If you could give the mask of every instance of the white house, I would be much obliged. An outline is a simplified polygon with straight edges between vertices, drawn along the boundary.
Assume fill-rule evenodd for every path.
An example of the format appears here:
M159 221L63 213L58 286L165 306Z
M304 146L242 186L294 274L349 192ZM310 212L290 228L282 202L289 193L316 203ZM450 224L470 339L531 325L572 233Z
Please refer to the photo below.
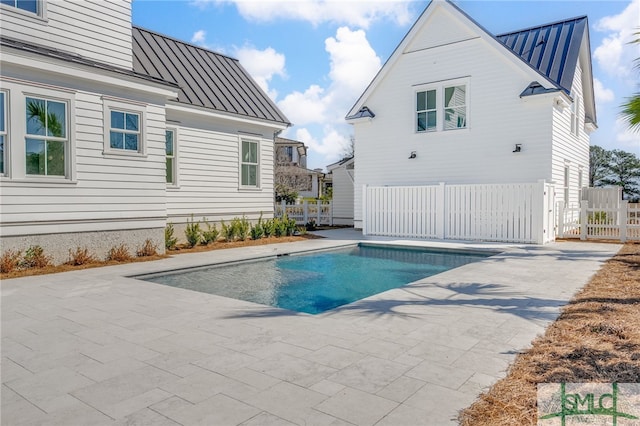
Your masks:
M167 222L174 222L179 236L182 224L192 215L213 221L245 215L252 220L262 212L267 217L273 213L273 137L290 123L236 60L132 25L130 0L83 2L66 0L48 1L5 1L0 6L0 145L3 151L0 172L0 231L3 250L39 244L58 261L66 260L67 250L86 246L99 256L115 245L126 243L132 251L150 238L162 252L164 245L163 231Z
M275 162L276 198L278 198L278 185L281 184L296 190L299 198L317 198L321 195L320 190L321 179L324 175L320 169L312 170L307 168L307 146L302 142L280 137L275 137Z
M492 35L450 1L432 1L349 112L346 119L354 126L356 152L358 159L355 177L355 227L362 227L364 185L385 186L448 184L501 184L534 183L544 180L555 184L556 200L568 203L578 203L579 190L586 182L589 163L589 133L596 129L596 117L587 16L574 18L500 35Z
M354 166L355 160L353 156L349 156L327 166L328 176L332 183L333 221L337 225L354 225L354 185L355 173Z

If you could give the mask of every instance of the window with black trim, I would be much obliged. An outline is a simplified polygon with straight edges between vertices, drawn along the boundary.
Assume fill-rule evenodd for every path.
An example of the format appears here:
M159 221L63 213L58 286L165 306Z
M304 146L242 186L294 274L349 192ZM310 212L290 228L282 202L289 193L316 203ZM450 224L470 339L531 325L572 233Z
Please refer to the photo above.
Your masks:
M165 140L166 162L166 181L168 185L177 185L176 148L176 131L173 129L167 129L165 132Z

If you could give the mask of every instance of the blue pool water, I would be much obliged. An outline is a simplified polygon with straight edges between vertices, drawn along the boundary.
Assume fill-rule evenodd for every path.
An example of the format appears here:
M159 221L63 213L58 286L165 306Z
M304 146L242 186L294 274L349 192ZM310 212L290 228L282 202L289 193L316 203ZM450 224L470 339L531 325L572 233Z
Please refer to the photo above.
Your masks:
M264 260L209 267L162 275L139 277L148 281L257 303L312 314L320 313L393 288L399 287L432 275L472 262L481 260L494 253L442 252L427 250L360 245L342 249L273 258Z

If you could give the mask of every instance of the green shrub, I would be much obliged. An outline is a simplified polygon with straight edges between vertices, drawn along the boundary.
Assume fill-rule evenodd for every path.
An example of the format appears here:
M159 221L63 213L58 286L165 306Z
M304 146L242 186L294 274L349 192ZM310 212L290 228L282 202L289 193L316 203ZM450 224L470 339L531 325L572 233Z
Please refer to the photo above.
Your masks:
M232 222L232 226L235 235L239 240L244 241L249 237L251 229L251 225L249 221L244 216L241 218L234 218Z
M185 230L185 236L189 247L193 247L201 241L202 237L202 233L199 222L195 222L192 215L191 221L187 220L187 224Z
M230 242L235 241L236 235L236 229L233 225L233 220L230 225L228 225L223 221L221 221L221 233L226 242Z
M0 273L8 273L13 271L17 269L20 265L20 260L22 252L20 251L8 250L3 252L0 258Z
M276 218L274 219L275 225L275 230L274 235L277 237L281 237L286 235L288 226L287 222L286 222L280 218Z
M316 223L314 219L310 219L305 225L307 231L315 231L316 229Z
M299 236L300 235L305 235L307 234L307 230L305 226L298 226L296 230Z
M590 224L612 224L613 222L613 218L609 217L605 211L598 211L591 213L588 215L588 219L587 223Z
M21 267L26 268L43 268L51 265L51 258L45 255L42 247L38 245L34 245L29 247L26 251L20 264Z
M206 245L216 242L219 236L220 232L217 228L215 224L212 225L203 218L203 221L207 229L202 231L202 243Z
M94 263L98 263L98 259L94 255L90 253L87 247L82 248L77 246L75 252L69 249L69 258L66 264L77 266Z
M266 221L265 221L263 225L263 232L265 237L268 238L274 236L275 232L275 219L270 219Z
M261 213L256 224L251 227L251 231L250 231L252 240L256 240L261 239L264 235L264 230L262 220L262 213Z
M286 227L286 235L289 236L293 236L295 233L297 228L295 219L291 219L286 216L285 215L282 219L282 220Z
M174 236L174 227L172 223L168 223L165 228L165 248L168 250L174 250L176 247L177 242L177 238L175 237Z

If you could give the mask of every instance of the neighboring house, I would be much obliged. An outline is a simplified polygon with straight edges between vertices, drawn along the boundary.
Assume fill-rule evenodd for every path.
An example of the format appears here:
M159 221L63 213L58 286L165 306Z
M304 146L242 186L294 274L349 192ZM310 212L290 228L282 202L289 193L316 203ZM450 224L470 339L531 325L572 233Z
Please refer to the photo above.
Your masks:
M589 133L596 129L596 115L587 17L580 17L496 36L491 34L449 1L432 1L348 114L347 119L354 127L358 160L355 178L355 227L362 227L362 193L364 185L402 185L504 183L533 183L542 180L555 183L557 200L573 204L578 202L580 189L586 182L589 164Z
M303 142L293 140L280 137L275 137L275 177L276 197L277 199L280 192L292 190L296 192L299 198L318 198L320 194L320 184L321 180L324 175L321 170L313 170L307 169L307 148Z
M192 216L213 221L245 215L250 219L273 214L273 137L290 123L236 60L132 25L130 1L80 2L64 1L22 1L1 3L0 144L2 148L0 229L3 250L39 244L58 261L66 260L67 250L86 246L99 256L115 245L126 243L132 252L149 238L162 250L166 222L176 223L176 235L181 238L183 223Z
M337 225L354 225L354 157L350 156L327 166L328 173L327 178L331 181L332 191L333 215L333 223Z

